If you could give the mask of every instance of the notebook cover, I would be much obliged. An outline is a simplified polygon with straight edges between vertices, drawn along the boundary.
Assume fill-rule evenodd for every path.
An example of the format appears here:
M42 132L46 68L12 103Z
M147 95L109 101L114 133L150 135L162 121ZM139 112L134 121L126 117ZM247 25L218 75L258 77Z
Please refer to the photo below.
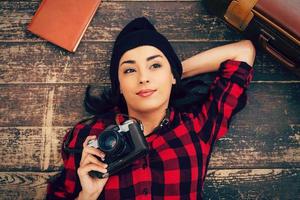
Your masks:
M42 0L41 4L33 17L31 22L28 27L28 30L44 39L61 47L71 52L75 52L78 45L84 33L101 2L101 0Z

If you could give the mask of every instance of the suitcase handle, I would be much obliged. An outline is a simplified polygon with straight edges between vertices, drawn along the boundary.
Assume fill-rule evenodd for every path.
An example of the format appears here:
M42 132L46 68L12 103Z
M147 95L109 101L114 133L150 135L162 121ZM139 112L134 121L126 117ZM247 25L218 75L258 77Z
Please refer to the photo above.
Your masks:
M269 36L265 36L264 33L264 31L262 31L263 33L260 33L259 38L259 42L266 51L273 56L289 67L291 68L295 68L296 66L297 65L285 56L273 48L269 41L271 37Z
M227 9L224 15L225 20L234 27L241 31L244 31L247 27L250 22L254 16L252 9L256 4L258 0L232 0Z

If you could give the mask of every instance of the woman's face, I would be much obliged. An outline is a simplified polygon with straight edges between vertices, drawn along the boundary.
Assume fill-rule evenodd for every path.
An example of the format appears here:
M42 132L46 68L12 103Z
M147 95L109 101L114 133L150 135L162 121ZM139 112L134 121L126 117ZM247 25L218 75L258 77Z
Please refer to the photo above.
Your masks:
M176 81L172 74L170 65L164 54L158 49L152 46L139 46L124 53L119 62L118 77L120 85L120 91L123 95L127 103L128 111L143 112L150 112L161 108L165 109L168 107L172 85L176 83Z

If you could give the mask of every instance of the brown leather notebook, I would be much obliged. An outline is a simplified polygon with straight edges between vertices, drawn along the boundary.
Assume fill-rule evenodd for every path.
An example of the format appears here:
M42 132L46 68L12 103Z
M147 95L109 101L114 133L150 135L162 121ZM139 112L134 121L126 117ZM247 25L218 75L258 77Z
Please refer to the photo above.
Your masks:
M101 2L101 0L42 0L41 4L33 17L31 22L28 27L28 30L44 39L61 47L71 52L75 52L82 37L90 22Z

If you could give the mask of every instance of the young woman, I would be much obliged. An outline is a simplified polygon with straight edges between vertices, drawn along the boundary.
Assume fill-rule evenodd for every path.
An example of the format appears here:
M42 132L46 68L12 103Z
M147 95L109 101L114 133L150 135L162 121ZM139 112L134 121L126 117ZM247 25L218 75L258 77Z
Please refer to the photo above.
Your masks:
M246 103L245 93L253 76L253 64L255 56L255 50L251 42L246 40L222 46L205 51L185 60L181 63L167 39L157 31L147 19L143 17L131 21L120 33L115 42L112 55L110 68L111 90L98 101L87 95L86 100L86 109L96 115L88 123L80 122L64 138L65 147L62 152L64 163L64 170L57 179L48 185L47 199L173 199L202 199L203 187L209 161L215 142L227 133L232 116L240 110ZM108 112L115 114L124 113L141 121L144 127L144 135L151 151L146 156L133 162L118 173L102 179L96 178L89 175L90 170L107 173L107 164L98 158L105 158L105 154L98 149L87 146L88 141L95 139L107 126L115 121L102 115ZM183 95L188 98L190 88L184 88L181 79L192 77L199 74L217 71L217 75L210 86L204 101L196 95L191 96L194 100L185 105L177 103ZM75 149L84 148L79 153L68 153L67 149Z

